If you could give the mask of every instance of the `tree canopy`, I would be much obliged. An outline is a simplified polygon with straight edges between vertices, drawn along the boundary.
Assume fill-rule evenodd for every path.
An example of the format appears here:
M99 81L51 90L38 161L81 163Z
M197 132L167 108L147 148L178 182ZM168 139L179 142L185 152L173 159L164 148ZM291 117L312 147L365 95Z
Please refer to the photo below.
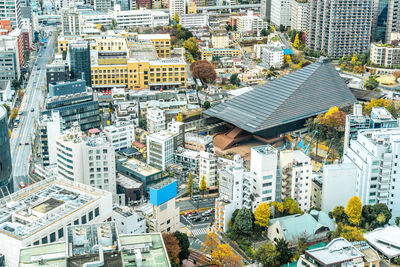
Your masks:
M178 241L179 241L179 246L180 248L179 257L181 264L183 260L188 258L190 254L189 247L190 247L190 243L187 235L178 231L177 230L174 234Z
M203 175L202 174L202 178L201 178L199 190L204 194L207 189L207 185L205 180L205 176Z
M369 90L373 90L377 88L379 86L379 82L374 77L370 77L365 84L365 88Z
M265 267L276 266L278 261L279 253L276 248L272 243L268 242L267 242L263 244L256 250L255 255L255 259L259 262Z
M364 205L362 208L362 212L360 225L364 228L371 230L376 229L374 228L382 227L389 222L389 221L392 217L392 215L389 209L386 204L382 203L377 203L373 205Z
M236 216L232 227L232 231L237 235L248 235L252 232L253 228L253 215L251 211L249 209L245 208L241 208L238 212Z
M264 202L257 206L257 207L254 213L255 222L254 223L262 227L267 227L270 219L270 210L269 206L267 202Z
M358 196L353 196L348 202L346 207L345 212L348 218L348 221L353 225L358 225L360 221L362 212L362 205L361 201Z
M216 73L213 67L208 61L204 60L200 60L195 62L190 65L190 69L194 77L198 78L204 81L214 82L217 77Z
M189 195L191 197L193 193L193 179L191 171L188 176L187 187L187 192Z
M178 266L180 263L179 252L180 254L181 249L179 245L179 240L175 237L174 233L163 233L162 235L163 239L168 255L169 258L172 266Z

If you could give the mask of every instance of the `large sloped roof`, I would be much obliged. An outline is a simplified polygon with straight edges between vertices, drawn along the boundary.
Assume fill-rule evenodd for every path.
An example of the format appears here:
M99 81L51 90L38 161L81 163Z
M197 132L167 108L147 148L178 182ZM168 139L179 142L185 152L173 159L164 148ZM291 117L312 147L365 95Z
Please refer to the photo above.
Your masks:
M328 111L331 107L336 106L341 107L350 105L356 102L356 99L328 59L322 58L315 63L266 84L218 105L206 111L205 114L209 116L221 119L249 132L253 133L313 116Z

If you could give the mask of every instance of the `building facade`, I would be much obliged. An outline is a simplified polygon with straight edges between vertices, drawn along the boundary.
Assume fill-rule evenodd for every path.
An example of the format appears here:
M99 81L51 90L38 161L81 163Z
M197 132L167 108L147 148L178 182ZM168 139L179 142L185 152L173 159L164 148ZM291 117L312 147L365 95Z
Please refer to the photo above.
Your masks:
M148 110L147 115L147 130L150 134L160 132L161 130L165 130L165 125L166 127L165 120L165 116L164 111L158 108L152 108Z
M8 125L8 117L7 110L1 104L0 109L0 151L1 149L0 158L0 189L6 193L7 189L11 194L13 192L12 169L12 162L10 148Z
M293 0L291 4L291 29L294 30L306 32L308 24L309 23L308 18L308 2L303 0Z
M127 148L132 147L132 143L135 139L135 134L134 125L130 123L118 122L116 124L104 127L104 132L107 137L108 140L115 149L115 151L119 151Z
M91 60L90 56L89 43L82 41L83 42L76 41L78 42L69 42L70 65L71 73L71 78L75 79L79 79L84 77L87 86L92 87L91 66Z
M147 163L161 170L165 171L169 164L173 163L174 145L174 140L175 134L170 132L166 130L164 130L157 133L154 133L147 136Z
M43 166L53 165L57 163L57 157L56 142L57 138L61 135L62 131L62 124L59 112L52 112L49 114L45 114L40 117L38 124L40 134L39 145L39 153L40 151Z
M271 0L271 23L275 24L277 26L284 25L282 26L287 27L291 26L291 21L290 23L291 16L290 11L291 13L291 1L289 0Z
M199 165L199 187L203 176L204 176L206 182L207 188L216 187L217 185L218 178L217 169L217 162L218 164L217 158L214 154L209 152L202 151L200 152Z
M378 67L389 68L399 68L400 66L400 45L388 44L377 43L373 43L371 44L371 48L370 55L371 63L377 65Z

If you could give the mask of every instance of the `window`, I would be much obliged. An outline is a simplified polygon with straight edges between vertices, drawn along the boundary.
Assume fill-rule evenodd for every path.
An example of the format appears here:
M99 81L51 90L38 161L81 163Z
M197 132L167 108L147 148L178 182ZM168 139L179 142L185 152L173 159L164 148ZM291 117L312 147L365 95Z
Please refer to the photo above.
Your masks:
M34 242L33 245L39 245L39 240L38 240Z
M95 217L98 217L99 215L99 210L98 206L95 210Z
M92 221L93 219L93 211L90 211L88 215L89 219L89 221Z
M170 224L170 220L171 219L167 220L167 224Z
M86 215L85 215L81 217L81 222L82 224L86 224L87 223L87 219Z
M42 238L42 244L47 244L48 242L48 238L46 237L48 236Z
M64 229L62 228L61 227L58 231L58 237L59 239L63 237L64 235Z
M77 219L74 221L74 225L79 225L79 219Z
M267 180L272 179L272 175L266 175L268 176L263 176L263 180Z
M57 241L56 240L56 236L55 232L54 232L50 234L50 243Z

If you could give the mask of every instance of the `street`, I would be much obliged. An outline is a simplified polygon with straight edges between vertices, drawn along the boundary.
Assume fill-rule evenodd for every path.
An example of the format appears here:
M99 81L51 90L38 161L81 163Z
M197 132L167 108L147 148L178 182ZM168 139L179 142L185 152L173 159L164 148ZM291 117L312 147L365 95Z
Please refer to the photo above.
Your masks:
M215 206L215 199L217 198L206 198L204 199L200 199L199 201L187 200L177 201L176 204L180 209L180 211L195 210L195 209L206 208L214 208Z
M203 216L201 221L196 222L192 221L192 220L184 215L180 215L180 222L187 227L187 229L191 232L192 236L189 237L190 245L191 248L198 250L200 250L201 246L205 240L208 233L208 230L207 230L210 225L214 220L214 214L212 214L208 216Z
M46 48L41 47L36 63L38 65L33 67L30 78L25 89L25 94L20 109L22 113L18 127L13 129L10 146L11 146L12 163L14 184L14 190L18 190L18 185L22 183L28 183L32 182L28 175L29 166L31 158L31 144L34 134L36 121L40 113L40 105L44 102L43 89L45 85L46 66L53 54L54 48L54 36L55 27L48 27L48 31L52 33L48 40Z

